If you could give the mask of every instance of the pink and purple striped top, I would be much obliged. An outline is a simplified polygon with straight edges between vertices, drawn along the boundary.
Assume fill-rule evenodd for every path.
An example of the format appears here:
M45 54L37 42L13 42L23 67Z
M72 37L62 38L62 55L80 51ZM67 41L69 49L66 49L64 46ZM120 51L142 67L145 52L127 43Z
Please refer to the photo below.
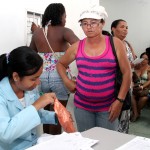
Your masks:
M89 56L85 54L84 48L86 39L81 40L79 44L78 50L76 56L76 62L78 70L77 82L76 87L76 91L74 99L74 103L76 107L82 108L82 109L94 112L99 112L108 111L110 105L114 102L115 98L115 79L116 73L115 75L116 69L116 63L109 40L109 36L105 36L106 44L106 48L102 54L98 56L92 57Z

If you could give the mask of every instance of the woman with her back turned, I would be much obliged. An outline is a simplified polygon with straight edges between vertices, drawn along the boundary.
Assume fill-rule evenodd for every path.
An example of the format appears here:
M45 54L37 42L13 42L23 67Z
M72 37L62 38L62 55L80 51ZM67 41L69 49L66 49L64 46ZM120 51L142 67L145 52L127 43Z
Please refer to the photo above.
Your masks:
M61 103L66 107L69 96L69 92L64 85L62 81L62 80L57 72L56 68L56 64L59 58L63 55L70 45L74 43L79 40L78 38L71 29L65 27L66 19L66 14L65 7L60 3L52 3L46 8L42 19L42 28L37 28L34 32L30 46L33 49L43 58L44 64L43 72L40 78L41 80L41 85L40 85L42 93L49 92L54 92ZM57 126L49 125L44 125L43 128L45 133L54 134L61 134L61 127L59 122ZM45 109L49 110L53 110L53 106L47 106Z

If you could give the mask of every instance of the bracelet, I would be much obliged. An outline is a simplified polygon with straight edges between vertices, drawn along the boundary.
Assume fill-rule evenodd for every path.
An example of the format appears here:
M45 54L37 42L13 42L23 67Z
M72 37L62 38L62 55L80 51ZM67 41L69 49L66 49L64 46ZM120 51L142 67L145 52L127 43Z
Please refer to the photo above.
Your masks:
M122 103L124 102L124 99L121 99L117 97L116 100L117 100Z

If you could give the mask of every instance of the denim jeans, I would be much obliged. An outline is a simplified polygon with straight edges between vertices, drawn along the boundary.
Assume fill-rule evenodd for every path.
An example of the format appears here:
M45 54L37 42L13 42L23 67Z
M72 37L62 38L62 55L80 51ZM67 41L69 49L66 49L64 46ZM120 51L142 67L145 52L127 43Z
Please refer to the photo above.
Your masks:
M52 71L44 71L40 77L41 83L39 87L39 91L40 91L44 93L50 92L54 92L59 100L68 100L69 94L69 92L65 86L61 78L57 72L56 70Z
M75 106L74 111L75 117L77 125L78 131L81 132L82 132L91 128L96 127L100 127L112 130L117 130L118 124L118 119L114 120L116 121L111 122L108 120L109 116L109 112L93 112L87 111L83 109L76 107Z

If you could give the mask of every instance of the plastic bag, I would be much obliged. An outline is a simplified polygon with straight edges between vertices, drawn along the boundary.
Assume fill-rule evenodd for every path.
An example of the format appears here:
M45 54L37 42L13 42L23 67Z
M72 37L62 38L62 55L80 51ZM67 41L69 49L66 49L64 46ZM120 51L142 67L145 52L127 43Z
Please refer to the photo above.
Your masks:
M54 106L54 110L57 115L59 122L64 130L65 132L69 133L76 132L76 130L74 126L72 117L69 111L56 99L55 98Z

